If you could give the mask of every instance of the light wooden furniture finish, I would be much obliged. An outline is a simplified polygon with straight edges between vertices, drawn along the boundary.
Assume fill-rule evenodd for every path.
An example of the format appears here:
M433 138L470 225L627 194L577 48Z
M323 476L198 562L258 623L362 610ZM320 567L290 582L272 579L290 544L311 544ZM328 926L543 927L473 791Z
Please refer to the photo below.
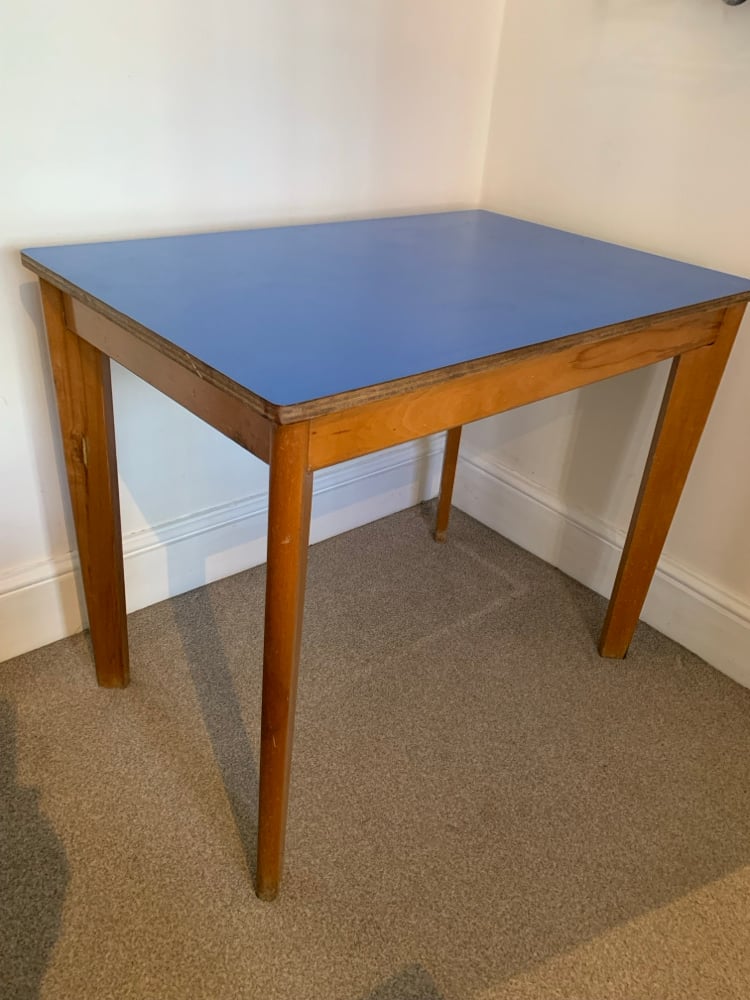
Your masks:
M436 520L435 540L441 542L446 541L458 458L462 428L460 426L447 429Z
M79 337L67 326L63 295L52 285L42 281L41 290L66 466L98 683L104 687L125 687L129 680L129 669L122 545L109 359L90 343Z
M275 403L240 379L229 362L221 368L180 345L138 318L151 301L125 312L88 288L96 283L61 265L51 266L48 253L27 251L23 262L39 276L98 681L105 687L128 684L128 658L121 539L109 359L114 359L270 464L268 556L262 702L257 894L268 901L276 896L282 875L314 470L435 432L448 431L435 535L445 540L463 424L670 358L672 370L602 634L599 651L605 656L625 656L750 292L750 282L670 262L667 278L697 275L714 293L691 305L682 305L676 291L666 312L619 320L564 336L527 341L518 346L331 393ZM554 243L579 252L580 240L513 220L505 220L522 257L528 240ZM620 250L588 241L581 252L589 261ZM661 266L622 250L624 266L650 270ZM457 295L471 305L473 273L469 267ZM449 223L460 242L473 220ZM659 285L647 282L644 303L659 300ZM116 245L102 245L102 260L120 251ZM410 232L407 221L394 227L399 238ZM321 235L321 240L339 239L338 231ZM340 230L359 239L365 230ZM404 288L397 267L394 287ZM443 301L432 315L440 323ZM81 250L88 261L96 247ZM495 225L484 218L478 228ZM383 353L384 372L391 360ZM228 235L233 247L239 235Z
M280 884L286 821L299 658L300 651L312 493L313 474L308 465L309 423L304 422L278 426L274 431L270 470L268 547L261 737L257 893L262 899L273 900Z
M606 657L625 657L696 450L745 310L745 306L734 306L726 310L721 327L713 344L679 355L673 361L661 408L599 644L599 652Z

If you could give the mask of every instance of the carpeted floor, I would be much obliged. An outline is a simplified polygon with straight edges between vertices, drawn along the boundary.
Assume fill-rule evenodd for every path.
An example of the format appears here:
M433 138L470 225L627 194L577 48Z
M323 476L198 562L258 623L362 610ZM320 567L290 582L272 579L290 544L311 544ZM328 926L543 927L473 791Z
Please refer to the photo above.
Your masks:
M0 996L9 999L243 998L305 1000L648 1000L744 998L750 993L750 694L659 634L641 625L627 661L601 661L594 646L605 602L462 514L455 514L447 546L432 542L428 508L415 508L313 547L311 553L285 880L278 902L261 904L252 892L264 570L254 570L131 615L132 684L126 692L97 690L86 636L77 636L0 665Z

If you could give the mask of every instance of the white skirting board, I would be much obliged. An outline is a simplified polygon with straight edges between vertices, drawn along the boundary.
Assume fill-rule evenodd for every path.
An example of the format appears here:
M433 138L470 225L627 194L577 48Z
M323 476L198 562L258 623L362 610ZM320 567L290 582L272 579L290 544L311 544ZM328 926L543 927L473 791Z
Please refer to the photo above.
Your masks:
M457 507L523 548L533 553L600 594L610 596L625 535L602 522L566 511L555 496L490 458L467 452L461 453L453 500ZM707 581L662 557L652 583L642 616L644 621L689 649L744 686L750 687L750 605L718 589Z
M266 552L267 496L266 491L124 536L123 540L127 606L133 611L265 562ZM313 543L404 509L437 494L442 452L442 435L410 443L328 469L315 474L311 538ZM85 626L75 556L69 555L0 575L0 662L78 632Z
M553 495L487 457L461 453L454 497L457 507L601 594L609 595L624 536L607 525L565 510ZM132 611L264 562L268 494L261 493L125 536L124 541L127 600ZM388 515L436 494L442 450L442 435L369 456L316 474L311 540L315 542ZM750 606L664 558L656 573L643 614L644 620L691 650L740 683L750 688ZM73 557L69 555L0 576L0 662L79 631L83 628L82 601Z

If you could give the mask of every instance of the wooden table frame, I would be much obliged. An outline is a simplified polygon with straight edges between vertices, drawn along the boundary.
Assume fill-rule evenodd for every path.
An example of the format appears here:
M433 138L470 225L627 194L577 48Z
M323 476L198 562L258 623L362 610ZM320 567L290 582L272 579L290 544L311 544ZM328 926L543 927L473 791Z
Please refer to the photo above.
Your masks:
M745 308L744 294L571 336L468 363L292 406L274 406L27 258L25 264L39 275L98 683L106 687L125 687L129 681L125 597L109 358L114 359L270 465L269 513L256 892L261 899L272 900L278 892L282 868L314 471L435 432L448 431L437 517L436 539L445 540L462 425L481 418L671 358L671 371L599 644L603 657L622 657L626 654L700 437Z

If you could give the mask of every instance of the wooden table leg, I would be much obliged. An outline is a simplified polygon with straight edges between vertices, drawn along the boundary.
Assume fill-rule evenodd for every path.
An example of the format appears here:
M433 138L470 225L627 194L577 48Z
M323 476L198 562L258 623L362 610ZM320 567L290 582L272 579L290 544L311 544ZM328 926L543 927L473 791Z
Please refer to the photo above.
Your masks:
M436 520L435 540L439 542L445 542L449 523L456 469L460 443L462 427L458 426L447 430L440 488Z
M627 652L698 444L745 308L744 304L727 308L716 342L708 346L692 350L674 359L614 587L600 640L599 651L604 657L623 658Z
M308 469L309 423L278 426L274 432L270 464L269 516L263 678L256 894L263 900L273 900L277 894L282 872L299 657L302 628L313 475Z
M41 280L41 292L71 499L98 683L105 687L125 687L129 680L127 629L119 500L109 358L70 330L66 324L63 294L56 288Z

